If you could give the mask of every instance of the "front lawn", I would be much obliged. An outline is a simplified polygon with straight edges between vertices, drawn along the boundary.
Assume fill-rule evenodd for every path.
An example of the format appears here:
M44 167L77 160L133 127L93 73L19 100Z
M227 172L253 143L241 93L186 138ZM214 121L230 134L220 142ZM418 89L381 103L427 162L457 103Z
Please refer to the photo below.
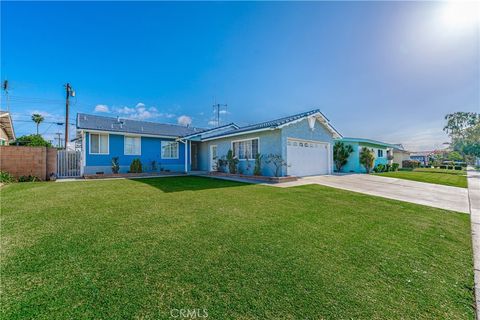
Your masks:
M168 319L179 314L176 309L197 310L201 316L207 311L209 319L348 319L411 319L426 318L473 319L473 274L469 215L314 185L286 189L195 177L97 181L58 183L20 183L1 188L1 319L35 319Z
M402 171L377 173L376 175L395 178L410 180L429 183L451 186L458 187L467 188L467 179L466 174L464 170L431 169L429 168L418 168L411 171Z

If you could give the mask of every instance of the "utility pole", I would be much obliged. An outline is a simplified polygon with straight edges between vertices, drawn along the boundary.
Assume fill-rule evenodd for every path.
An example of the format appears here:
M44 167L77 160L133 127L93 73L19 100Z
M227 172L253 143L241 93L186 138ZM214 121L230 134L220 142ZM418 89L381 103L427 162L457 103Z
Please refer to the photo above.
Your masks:
M223 104L215 103L213 105L213 110L216 115L216 125L219 126L220 126L220 115L221 111L227 112L227 104Z
M68 82L65 86L66 90L66 109L65 128L65 149L67 148L68 138L68 130L69 122L68 124L69 118L69 97L73 97L75 96L75 92Z

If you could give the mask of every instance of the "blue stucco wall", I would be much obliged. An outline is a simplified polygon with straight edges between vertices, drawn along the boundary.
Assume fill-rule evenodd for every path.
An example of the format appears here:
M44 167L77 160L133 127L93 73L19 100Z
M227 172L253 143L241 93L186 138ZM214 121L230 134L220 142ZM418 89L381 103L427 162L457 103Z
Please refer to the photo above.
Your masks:
M273 130L269 131L265 131L256 133L246 134L228 138L223 138L210 141L202 142L199 149L199 166L200 170L209 171L210 167L210 145L217 145L217 155L220 157L227 155L228 150L232 148L232 141L256 138L259 138L259 152L264 155L272 153L275 154L281 154L281 137L280 130ZM253 159L249 161L249 169L248 166L247 161L241 160L239 164L240 171L245 174L253 174L254 165L254 161ZM261 169L262 175L269 176L273 176L274 174L273 168L264 162L265 158L262 162Z
M232 141L255 138L259 137L259 151L264 157L261 167L262 175L269 176L274 176L274 169L273 165L265 163L265 159L268 154L280 154L288 163L287 154L287 138L293 138L326 142L330 143L330 149L332 148L334 139L331 134L321 123L317 121L314 130L310 130L307 119L294 123L279 129L272 130L240 135L234 137L218 139L201 143L199 150L199 162L200 170L209 171L210 167L210 145L217 145L217 153L219 157L226 156L228 150L232 148ZM239 166L243 174L253 174L254 164L253 158L250 162L250 168L247 169L247 161L241 161ZM282 170L283 177L287 174L287 167ZM330 155L334 154L330 150ZM330 162L333 163L333 157Z
M111 173L111 161L113 157L119 157L120 168L120 172L124 173L128 172L131 162L138 157L142 163L144 172L152 171L151 162L156 160L158 172L162 168L173 171L183 172L185 167L185 145L179 141L179 159L161 159L161 141L172 141L175 139L171 139L148 137L141 137L141 155L124 155L124 135L109 134L109 154L105 155L90 154L89 141L89 134L87 131L86 135L85 152L86 152L85 159L86 164L84 170L84 174L94 174L97 172ZM190 161L188 161L188 170L190 170ZM186 153L190 154L189 149Z
M379 164L385 165L388 163L387 156L387 149L386 147L366 145L366 144L352 142L350 143L344 143L347 145L351 145L354 151L351 153L347 163L344 167L343 165L341 172L350 173L348 172L362 173L366 173L366 169L360 163L359 156L361 149L365 146L372 150L373 149L375 159L374 162L374 167ZM378 149L383 150L383 157L377 157Z

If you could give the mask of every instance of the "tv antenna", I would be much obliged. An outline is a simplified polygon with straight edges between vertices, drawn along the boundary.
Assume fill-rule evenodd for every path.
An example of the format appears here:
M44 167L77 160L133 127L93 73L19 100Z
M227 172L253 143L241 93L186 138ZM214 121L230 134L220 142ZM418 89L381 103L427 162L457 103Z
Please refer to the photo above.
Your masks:
M226 113L227 111L227 104L222 104L218 103L217 104L215 100L213 106L213 111L215 115L215 123L217 127L220 126L221 121L220 116L221 113Z

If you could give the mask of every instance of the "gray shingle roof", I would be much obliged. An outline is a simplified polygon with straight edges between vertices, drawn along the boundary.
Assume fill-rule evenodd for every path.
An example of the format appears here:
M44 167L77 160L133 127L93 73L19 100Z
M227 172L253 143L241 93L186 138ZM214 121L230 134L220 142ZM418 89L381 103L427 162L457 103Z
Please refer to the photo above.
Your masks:
M110 117L101 116L79 113L77 114L77 129L108 131L123 133L130 133L150 135L172 137L180 137L193 134L194 133L204 131L204 129L182 126L173 124L169 124L152 122Z
M252 131L262 129L272 128L276 128L280 126L302 118L307 117L311 115L319 113L328 121L328 120L319 109L315 109L309 111L277 119L259 123L246 126L233 130L229 131L213 136L209 137L209 139L219 137L226 135ZM337 131L331 125L329 126L335 131Z

